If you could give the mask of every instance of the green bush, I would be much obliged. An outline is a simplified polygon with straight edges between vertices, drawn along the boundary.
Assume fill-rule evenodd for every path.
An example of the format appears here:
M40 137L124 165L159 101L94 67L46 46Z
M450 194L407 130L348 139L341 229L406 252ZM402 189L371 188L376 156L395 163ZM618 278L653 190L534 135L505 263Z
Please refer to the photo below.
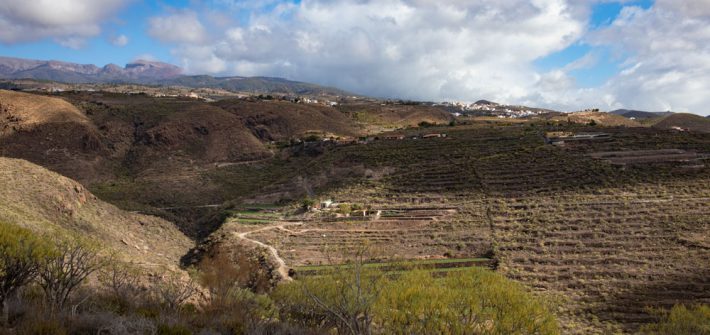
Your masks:
M30 231L15 225L0 222L0 307L4 306L5 300L20 287L24 286L37 277L41 267L54 252L50 245ZM4 321L6 314L0 322Z
M556 319L549 307L542 301L526 291L522 285L510 281L500 275L485 269L473 268L449 273L443 278L437 278L430 272L422 270L412 270L397 276L386 274L376 268L362 266L358 262L343 266L334 267L332 271L318 276L306 277L294 283L279 286L273 296L286 320L308 327L337 328L339 333L354 334L366 333L397 334L559 334L559 327Z
M308 198L302 200L301 205L302 209L307 210L311 209L315 204L316 203L315 200Z
M641 333L651 335L710 335L710 306L706 305L699 305L688 307L681 305L676 305L670 311L666 310L652 310L652 313L656 314L660 319L658 323L653 324L642 327Z
M558 324L554 316L547 306L530 294L519 284L510 281L498 274L485 269L472 268L460 272L450 273L445 278L435 278L428 272L419 270L406 273L386 287L377 307L377 314L385 333L392 334L559 334Z
M346 203L342 203L338 205L338 212L342 214L350 214L352 211L353 210L351 205Z

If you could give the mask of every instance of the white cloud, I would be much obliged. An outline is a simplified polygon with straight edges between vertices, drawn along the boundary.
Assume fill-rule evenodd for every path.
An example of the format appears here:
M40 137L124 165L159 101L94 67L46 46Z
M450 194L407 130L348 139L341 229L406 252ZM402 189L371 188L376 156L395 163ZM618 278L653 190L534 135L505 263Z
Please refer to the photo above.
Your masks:
M710 114L710 73L710 2L697 0L683 1L659 0L653 8L646 10L634 7L626 8L615 22L609 27L591 35L590 40L595 44L615 47L619 53L624 53L629 55L625 62L626 66L619 74L610 80L604 88L607 93L614 96L614 100L626 107L653 110L669 110L698 113L706 115Z
M84 47L86 43L86 39L81 37L77 37L73 36L74 37L67 37L55 38L54 41L64 47L77 50L78 49L80 49Z
M51 36L60 44L74 48L81 47L87 38L98 35L101 30L101 22L113 14L131 0L36 0L32 1L20 0L2 0L0 4L0 43L15 43L33 41Z
M252 12L248 23L226 25L201 22L195 12L178 12L175 24L161 24L170 29L152 29L151 33L162 40L176 44L173 53L189 73L210 73L224 75L267 75L326 84L373 96L436 100L474 101L480 98L568 110L576 110L593 107L605 109L626 108L687 111L708 114L710 83L710 3L706 0L658 0L650 10L626 5L617 19L598 29L589 27L592 3L613 0L452 0L435 2L423 0L304 0L297 4L277 4L271 0L248 2L228 0L213 0L229 7ZM571 73L576 70L594 68L609 48L620 66L617 75L598 87L580 89ZM593 46L593 50L577 60L542 74L533 64L536 60L566 48L574 43L585 43Z
M537 76L531 63L536 59L563 49L580 38L585 29L586 19L577 15L579 7L567 4L564 0L437 1L405 0L364 1L360 0L304 0L299 5L283 6L271 12L253 14L248 25L235 27L216 37L214 42L202 47L196 56L187 43L180 43L174 52L192 72L218 70L223 74L286 76L290 78L332 85L375 96L396 96L406 98L475 100L481 97L506 101L526 97ZM204 54L208 48L211 55Z
M132 61L160 61L158 58L153 55L148 53L143 53L145 54L141 54L133 58Z
M125 35L122 34L115 37L110 40L111 44L118 47L122 47L126 46L129 42L129 38Z
M149 20L149 28L148 33L153 37L163 42L172 43L177 43L200 44L207 41L208 35L204 27L198 18L195 12L188 10L184 10L166 16L154 17Z

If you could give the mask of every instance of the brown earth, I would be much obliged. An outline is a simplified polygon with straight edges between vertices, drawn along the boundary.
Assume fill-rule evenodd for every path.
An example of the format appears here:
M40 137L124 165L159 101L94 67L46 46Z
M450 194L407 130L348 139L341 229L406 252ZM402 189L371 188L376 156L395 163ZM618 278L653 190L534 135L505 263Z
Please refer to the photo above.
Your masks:
M371 103L358 103L339 106L339 110L351 114L353 118L368 126L373 127L397 128L418 126L420 123L425 122L432 124L447 124L454 119L450 113L438 107L417 105L404 105Z
M86 237L103 247L115 251L119 257L147 269L159 270L163 268L177 269L181 258L193 246L193 242L178 230L172 223L156 217L131 213L99 200L79 183L24 160L5 158L0 159L0 220L27 228L39 233L52 235L69 233Z
M662 129L672 129L676 127L688 130L692 132L710 133L710 119L692 114L678 113L680 114L673 114L659 120L659 121L652 125L653 128Z
M89 179L101 174L100 170L104 169L105 163L104 157L109 153L98 129L79 109L62 99L39 96L31 94L0 90L0 154L29 160L51 168L61 173Z
M641 127L642 125L637 121L626 118L622 116L603 112L575 112L552 117L552 120L562 122L567 122L579 124L588 124L593 122L598 125L605 126L610 126Z
M351 137L359 135L362 131L354 121L350 119L348 115L334 108L309 104L298 104L282 101L269 101L259 100L251 101L234 99L216 102L214 105L232 113L241 119L248 128L260 139L270 141L280 141L300 137L309 133Z

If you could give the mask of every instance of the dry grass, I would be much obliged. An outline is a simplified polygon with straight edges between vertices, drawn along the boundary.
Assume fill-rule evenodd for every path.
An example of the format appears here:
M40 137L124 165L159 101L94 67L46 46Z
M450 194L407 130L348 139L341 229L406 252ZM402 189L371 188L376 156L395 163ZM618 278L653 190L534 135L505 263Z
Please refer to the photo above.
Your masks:
M20 129L26 130L38 125L49 123L69 123L73 122L85 124L90 124L89 119L79 110L71 104L61 99L11 91L0 90L0 138L4 135L12 130L16 131Z
M116 251L123 260L133 262L147 269L158 270L162 268L177 268L181 258L193 246L192 242L171 223L155 217L126 212L99 200L79 183L23 160L4 158L0 158L0 202L0 220L28 228L38 233L53 234L71 233L87 237L108 249Z

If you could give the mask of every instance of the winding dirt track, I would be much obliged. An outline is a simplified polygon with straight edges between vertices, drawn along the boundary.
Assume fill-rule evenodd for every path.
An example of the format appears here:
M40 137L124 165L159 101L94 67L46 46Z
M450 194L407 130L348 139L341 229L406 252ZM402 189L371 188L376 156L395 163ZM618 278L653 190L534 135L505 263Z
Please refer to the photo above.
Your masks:
M240 233L234 233L240 239L257 245L268 249L278 265L277 270L283 281L292 281L292 279L289 275L289 269L284 260L279 255L277 249L271 246L256 240L248 238L247 235L259 232L277 229L286 230L286 226L298 226L303 225L303 222L290 222L286 223L283 223Z

